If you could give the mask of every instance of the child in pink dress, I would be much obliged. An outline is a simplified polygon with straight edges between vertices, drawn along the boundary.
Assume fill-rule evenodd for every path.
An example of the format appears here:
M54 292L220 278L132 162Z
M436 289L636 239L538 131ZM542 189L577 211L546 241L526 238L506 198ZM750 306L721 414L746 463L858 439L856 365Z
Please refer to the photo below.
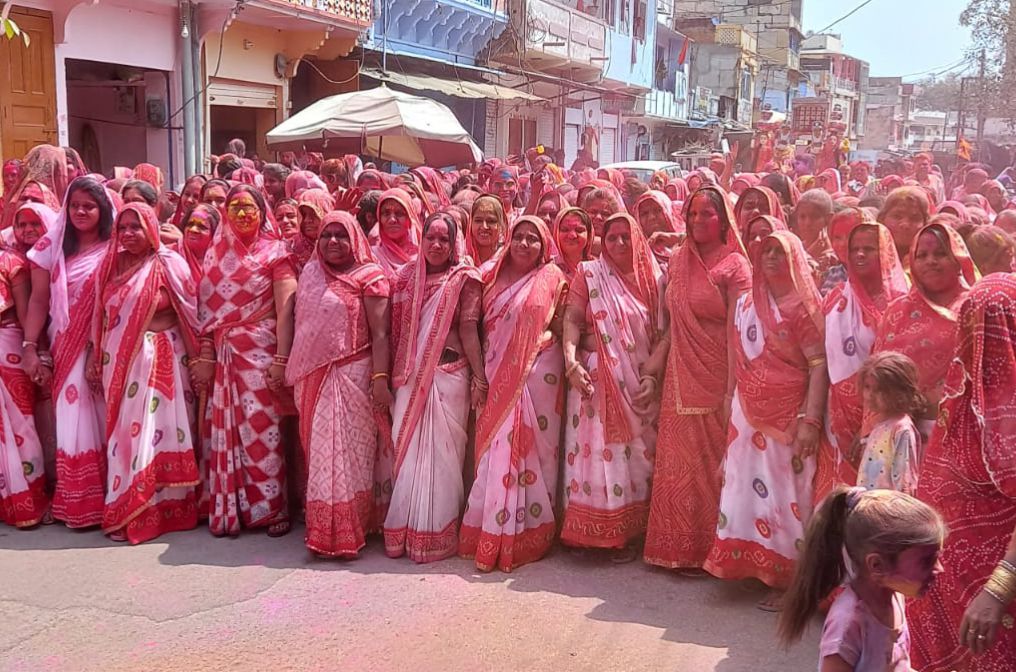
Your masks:
M864 452L859 465L857 485L869 489L889 489L915 495L917 487L921 438L912 416L920 413L926 403L918 388L918 371L915 363L908 356L892 351L884 351L872 356L861 368L860 375L864 405L869 415L870 431L863 441Z
M797 641L829 593L842 586L826 618L821 640L819 672L912 672L904 597L915 598L925 594L943 568L938 558L945 535L945 526L936 510L906 494L893 490L837 487L820 505L809 525L797 571L785 599L778 628L784 645Z

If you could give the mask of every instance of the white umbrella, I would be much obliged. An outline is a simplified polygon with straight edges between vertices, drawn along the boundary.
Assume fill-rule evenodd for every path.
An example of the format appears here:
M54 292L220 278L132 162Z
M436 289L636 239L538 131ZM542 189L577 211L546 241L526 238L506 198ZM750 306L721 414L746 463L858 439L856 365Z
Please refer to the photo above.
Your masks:
M434 100L392 90L383 85L378 88L323 98L280 124L267 134L267 145L274 150L290 150L327 151L331 153L355 153L389 160L411 166L428 165L437 167L482 162L482 152L458 121L450 109Z

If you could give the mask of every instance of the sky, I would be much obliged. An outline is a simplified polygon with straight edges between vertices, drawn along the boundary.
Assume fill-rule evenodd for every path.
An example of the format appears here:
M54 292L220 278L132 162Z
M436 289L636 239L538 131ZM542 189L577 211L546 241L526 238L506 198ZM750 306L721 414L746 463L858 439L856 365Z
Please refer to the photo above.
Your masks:
M958 17L967 4L967 0L874 0L826 32L841 34L845 53L869 62L871 76L901 76L913 73L940 72L961 60L969 43L969 32L958 25ZM821 30L859 5L862 0L803 0L803 20L805 32ZM911 82L921 78L923 74L906 78Z

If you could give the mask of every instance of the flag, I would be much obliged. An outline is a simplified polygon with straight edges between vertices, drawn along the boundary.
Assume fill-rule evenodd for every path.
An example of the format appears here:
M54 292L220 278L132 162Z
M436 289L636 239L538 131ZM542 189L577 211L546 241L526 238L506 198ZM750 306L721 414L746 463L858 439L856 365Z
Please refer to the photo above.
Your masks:
M682 47L677 57L677 64L679 67L684 65L686 61L688 53L689 44L690 40L686 37L683 42Z

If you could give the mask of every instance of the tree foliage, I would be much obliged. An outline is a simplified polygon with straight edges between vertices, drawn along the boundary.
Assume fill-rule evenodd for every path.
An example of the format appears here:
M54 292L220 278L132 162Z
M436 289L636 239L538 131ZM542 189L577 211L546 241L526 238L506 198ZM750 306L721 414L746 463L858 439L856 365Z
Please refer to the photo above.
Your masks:
M1016 25L1016 0L969 0L967 7L960 15L960 24L970 29L972 41L968 54L979 58L982 50L985 54L985 80L982 86L974 86L970 95L986 107L992 108L994 113L1007 119L1012 127L1016 122Z
M960 100L961 82L961 76L956 73L950 73L943 77L929 77L917 82L915 98L917 108L926 111L952 111L958 109Z
M9 40L12 40L19 36L27 48L30 44L30 38L27 32L22 31L14 20L9 18L9 14L13 6L13 0L7 0L0 11L0 35Z

